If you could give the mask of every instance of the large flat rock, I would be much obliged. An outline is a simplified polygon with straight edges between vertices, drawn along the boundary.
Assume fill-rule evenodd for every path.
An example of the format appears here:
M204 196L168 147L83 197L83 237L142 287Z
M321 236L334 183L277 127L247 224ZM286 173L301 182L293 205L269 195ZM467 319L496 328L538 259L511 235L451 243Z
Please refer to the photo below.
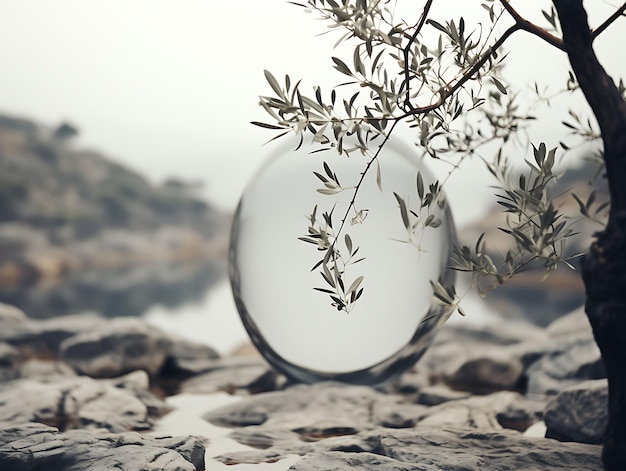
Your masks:
M81 471L88 470L147 471L200 471L205 469L204 460L205 441L195 437L148 437L135 433L112 434L105 431L86 432L77 430L61 433L55 428L38 423L27 422L19 424L0 423L0 469L9 471L33 471L46 470Z

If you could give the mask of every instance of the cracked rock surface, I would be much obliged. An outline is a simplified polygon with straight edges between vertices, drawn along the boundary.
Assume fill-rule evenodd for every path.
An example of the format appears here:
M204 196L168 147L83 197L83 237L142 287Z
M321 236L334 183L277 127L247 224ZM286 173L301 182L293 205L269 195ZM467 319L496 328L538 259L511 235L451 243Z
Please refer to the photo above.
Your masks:
M293 384L271 369L258 355L220 358L212 348L176 338L137 319L117 321L85 316L30 321L18 310L0 306L0 470L196 470L212 469L211 464L273 463L287 457L292 470L445 470L449 471L556 470L600 470L601 439L606 419L606 380L598 352L582 310L566 316L545 329L502 322L487 326L445 325L419 363L389 384L376 388L329 382L309 385ZM231 451L217 451L204 460L208 439L191 436L166 437L154 436L155 425L169 410L163 398L169 394L212 394L216 392L238 395L240 399L220 408L193 409L193 416L232 430L229 437L239 443Z
M113 469L123 471L153 471L172 470L189 471L204 470L204 445L202 439L194 437L166 437L160 438L143 436L137 433L128 432L119 434L104 433L92 434L77 430L61 433L55 428L32 422L28 422L17 425L0 423L0 469L16 471L33 471L43 469L73 471Z

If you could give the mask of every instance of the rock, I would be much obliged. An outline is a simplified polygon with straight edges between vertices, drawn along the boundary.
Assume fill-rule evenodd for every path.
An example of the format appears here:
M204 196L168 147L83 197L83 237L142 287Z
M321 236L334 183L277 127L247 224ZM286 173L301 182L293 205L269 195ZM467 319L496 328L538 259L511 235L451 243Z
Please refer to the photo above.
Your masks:
M123 379L116 383L105 380L96 380L86 377L71 377L67 378L57 378L53 381L30 379L19 379L0 385L0 421L17 423L21 422L36 421L65 430L77 428L87 429L104 428L113 432L121 432L129 430L146 430L151 428L154 419L168 410L163 402L138 386L136 377L128 379L126 384Z
M372 423L381 426L391 428L408 428L413 427L423 417L428 414L429 408L422 405L407 403L399 403L392 401L377 401L372 405L371 418Z
M490 354L486 353L466 359L463 359L458 367L450 374L445 377L445 381L451 388L456 390L467 391L478 394L485 394L497 391L518 389L524 369L522 364L519 359L512 357L506 358L510 355L499 355L495 352Z
M390 391L407 396L410 395L415 395L420 391L421 391L431 385L431 381L428 376L426 368L423 368L420 360L414 367L395 379L391 385Z
M58 356L60 343L76 334L97 330L106 325L107 321L99 316L90 314L82 314L80 315L65 316L43 320L31 320L1 327L0 332L0 340L21 349L25 349L38 355L45 355Z
M3 342L0 342L0 382L11 380L19 376L19 365L18 360L19 354L17 349Z
M517 382L521 379L525 364L523 360L526 356L533 354L537 357L538 345L544 345L548 337L543 330L533 326L508 322L498 322L488 325L457 324L444 326L437 335L429 348L416 366L417 370L428 376L435 383L445 382L453 385L453 387L473 392L487 393L502 389L514 389L518 386Z
M441 469L435 466L425 465L416 468L414 464L408 463L402 463L394 459L372 453L363 452L359 453L322 452L320 453L311 453L290 467L289 471L351 471L355 469L362 470L403 471L412 471L416 470L425 471L437 471Z
M97 378L115 377L139 369L146 371L151 375L155 375L162 367L171 347L172 342L160 329L150 326L139 319L131 318L119 318L111 321L106 325L95 331L81 333L63 341L60 346L61 357L79 372Z
M527 392L531 394L544 394L553 395L569 386L591 379L601 379L606 377L605 367L598 347L592 337L576 337L553 344L548 352L530 366L527 371Z
M242 444L258 449L266 449L276 447L285 450L302 450L299 446L294 447L293 444L303 444L298 433L293 431L281 428L273 428L262 426L249 426L234 430L228 437Z
M172 343L161 371L161 376L190 376L199 374L213 369L214 361L219 358L219 354L212 348L206 345L193 342L180 338L172 338Z
M92 432L76 431L60 433L57 429L33 422L15 425L0 424L0 469L16 471L34 471L42 469L73 471L113 469L123 471L199 471L205 469L204 456L205 445L203 440L195 437L174 438L170 437L148 437L134 433L113 434L101 431Z
M459 400L447 402L440 405L428 408L419 422L417 427L429 427L442 429L450 427L467 429L497 430L507 427L522 431L526 429L533 423L539 420L543 404L531 402L518 393L505 391L483 396L475 396Z
M552 438L563 441L571 441L594 444L602 443L608 420L608 385L607 380L596 380L594 381L587 381L568 388L561 392L548 403L544 413L544 418L547 428L546 436Z
M24 362L20 368L20 377L22 378L37 379L48 383L60 378L68 378L77 376L76 371L64 362L56 360L44 360L33 358Z
M568 387L587 380L606 378L606 373L599 349L594 339L590 325L583 308L580 308L552 322L546 329L547 339L539 354L527 361L528 367L525 374L527 378L527 393L534 394L553 395Z
M428 406L435 406L447 402L461 399L465 399L471 396L470 392L462 391L455 391L444 385L435 385L433 386L429 386L419 389L416 400L417 404L422 404Z
M591 338L593 334L589 321L584 311L584 307L581 307L555 320L547 327L546 332L550 338L556 340L580 338Z
M496 471L537 470L541 469L602 471L601 446L558 442L550 439L525 437L515 431L471 431L459 429L442 429L417 426L412 429L397 430L378 428L354 435L329 438L307 444L299 440L291 441L287 435L266 449L228 453L215 459L228 464L274 462L294 453L303 454L304 458L293 465L290 470L304 471L357 469L364 470L395 469L399 470Z
M270 463L274 463L284 458L284 454L279 452L268 450L254 450L252 451L242 451L222 454L216 457L215 460L216 461L229 466L231 465L248 464Z
M17 325L23 324L28 320L24 312L16 307L5 303L0 303L0 324L4 328Z
M364 452L373 452L397 460L399 465L412 464L414 469L420 469L415 466L432 466L436 469L444 469L448 471L499 470L497 471L528 469L571 470L602 470L600 456L601 450L600 446L562 443L547 439L535 439L522 437L515 431L479 431L423 429L419 426L416 430L380 431L365 433L354 438L356 443L362 438Z
M233 394L239 391L258 393L275 390L286 381L284 377L275 372L259 357L248 358L242 357L229 357L205 362L204 366L210 370L195 376L184 382L181 386L181 392L194 393L203 393L223 391Z
M389 414L374 414L383 405L403 403L403 397L379 392L367 386L353 386L330 382L308 385L295 385L285 390L258 394L247 399L209 412L204 418L217 426L236 427L265 424L269 426L285 428L291 430L299 430L302 435L318 438L322 436L333 436L339 433L355 433L377 425L376 421L388 420ZM404 417L402 421L410 421L410 418ZM420 412L423 406L415 406Z

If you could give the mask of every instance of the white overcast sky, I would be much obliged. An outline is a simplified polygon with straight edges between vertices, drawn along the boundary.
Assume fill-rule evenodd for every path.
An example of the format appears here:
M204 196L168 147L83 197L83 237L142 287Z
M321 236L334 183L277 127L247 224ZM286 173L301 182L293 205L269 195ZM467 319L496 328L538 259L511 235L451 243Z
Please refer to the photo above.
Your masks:
M0 0L0 112L15 114L53 125L65 120L78 126L82 134L75 145L100 150L158 182L170 176L206 181L208 197L222 208L233 209L246 183L270 149L261 145L273 134L249 125L250 120L265 120L264 112L257 106L258 96L269 92L262 73L265 68L280 76L287 72L295 79L304 78L305 91L317 84L329 86L342 80L331 68L330 54L341 55L343 50L332 51L337 35L315 36L326 29L326 25L284 0L241 0L237 1L187 0ZM566 61L562 54L553 53L539 41L526 35L511 45L517 65L510 70L521 83L543 73L549 77L565 77ZM622 20L598 46L602 56L623 67L626 21ZM477 203L468 203L468 193L478 194L476 179L464 177L449 198L462 209L455 214L460 221L468 219ZM456 17L468 5L481 12L479 1L448 0L438 2ZM550 4L535 0L512 2L540 19L536 4ZM551 125L540 127L539 139L554 139ZM610 12L611 4L596 0L588 3ZM404 4L421 11L422 2L399 0ZM623 75L623 69L610 72Z

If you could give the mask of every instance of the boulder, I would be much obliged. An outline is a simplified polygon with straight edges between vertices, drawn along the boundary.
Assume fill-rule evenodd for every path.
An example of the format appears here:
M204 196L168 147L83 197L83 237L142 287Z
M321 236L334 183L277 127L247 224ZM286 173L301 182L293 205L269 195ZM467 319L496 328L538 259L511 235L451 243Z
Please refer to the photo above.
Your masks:
M534 394L553 395L570 386L587 380L607 378L605 368L598 346L590 335L589 337L581 337L567 338L550 345L550 350L528 368L526 372L527 380L527 393Z
M546 437L552 438L563 441L571 441L594 444L602 443L608 420L608 385L607 380L595 380L581 383L564 390L548 402L543 416L547 427Z
M61 433L55 428L38 423L28 422L17 424L0 423L0 469L15 471L34 471L43 469L68 471L99 470L113 469L121 471L199 471L205 469L204 455L205 441L196 437L150 437L130 432L114 434L102 430L89 432L75 430Z
M0 303L0 324L4 328L17 325L23 324L27 321L27 317L23 311L16 307L5 303Z
M289 468L293 471L346 470L357 469L366 471L384 469L394 470L501 471L534 470L545 469L560 471L572 470L599 471L603 469L601 461L601 447L596 445L565 443L550 439L524 437L517 432L508 430L497 431L429 428L419 426L412 429L397 430L378 428L354 435L328 438L308 443L283 435L283 440L272 441L274 445L263 449L228 453L215 457L217 461L228 464L274 462L293 454L302 454L303 458Z
M523 431L531 425L540 420L543 404L530 401L519 393L507 391L503 391L484 396L474 396L464 399L446 402L426 409L423 414L423 418L418 422L418 427L427 427L443 429L451 427L464 429L495 430L506 428L512 428L516 430Z
M477 394L486 394L497 391L518 389L524 368L520 360L505 353L492 352L475 354L468 358L463 359L453 371L445 377L445 381L452 389L471 392Z
M10 323L1 327L0 332L0 340L16 347L27 350L38 355L58 356L60 344L65 340L78 334L96 331L105 327L108 321L94 314L80 314L41 320L30 319L25 322Z
M400 404L404 401L401 396L383 393L367 386L354 386L331 382L324 382L311 385L295 385L284 390L258 394L247 399L209 412L204 418L215 425L229 427L237 427L266 424L270 426L296 431L305 436L313 437L332 436L339 434L354 433L374 427L380 422L407 423L415 422L423 411L423 406L408 404L393 411L397 414L403 414L402 419L397 415L392 418L390 414L392 404Z
M286 379L271 369L267 363L259 357L228 357L203 362L205 371L194 376L181 385L181 392L194 393L203 393L223 391L233 394L238 392L251 393L259 393L275 390L285 383Z
M163 365L169 353L173 341L161 330L151 326L137 318L118 318L94 331L80 333L64 340L60 345L61 358L81 373L97 378L115 377L136 370L143 370L152 375L156 375Z
M0 341L0 383L6 381L13 379L19 376L19 353L17 349L6 343Z
M209 346L190 341L182 338L172 337L172 343L169 349L167 357L161 371L161 375L166 376L193 376L211 370L215 362L220 356L214 349Z
M18 379L0 385L0 421L16 423L35 421L63 429L88 429L103 428L112 432L121 432L131 430L145 430L150 429L156 417L163 415L168 409L164 403L147 391L147 377L142 372L115 381L101 380L84 377L55 378L53 382L48 379ZM142 385L140 375L145 377Z

